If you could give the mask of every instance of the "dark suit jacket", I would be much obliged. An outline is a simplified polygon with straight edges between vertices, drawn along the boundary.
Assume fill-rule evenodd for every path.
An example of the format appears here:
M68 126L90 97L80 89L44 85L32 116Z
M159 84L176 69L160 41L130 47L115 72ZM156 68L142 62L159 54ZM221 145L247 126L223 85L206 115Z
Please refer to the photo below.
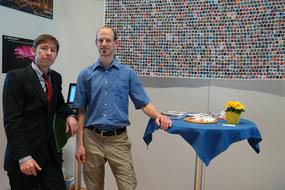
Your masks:
M18 166L19 159L23 158L30 155L36 160L41 168L49 155L55 158L60 167L61 163L61 156L57 151L52 127L54 114L56 113L63 118L64 118L75 113L66 105L61 91L62 89L61 85L62 83L61 75L55 71L51 70L50 74L53 90L51 108L49 112L48 110L47 97L36 74L31 65L23 69L19 69L8 72L5 81L3 91L3 101L4 123L5 130L7 137L7 145L5 154L4 169L7 171Z

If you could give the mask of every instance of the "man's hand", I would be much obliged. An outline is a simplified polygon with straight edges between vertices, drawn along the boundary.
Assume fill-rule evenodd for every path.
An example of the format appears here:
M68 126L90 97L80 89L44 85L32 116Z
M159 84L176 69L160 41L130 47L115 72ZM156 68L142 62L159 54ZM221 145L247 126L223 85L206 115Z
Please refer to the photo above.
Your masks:
M76 149L76 153L75 156L77 161L82 164L83 163L85 162L85 150L84 146L80 145L77 145Z
M155 107L152 103L150 103L146 104L146 105L142 107L143 112L150 117L154 119L155 119L157 125L164 130L167 130L170 126L171 128L172 122L169 118L168 116L164 115L161 114Z
M171 128L172 122L169 118L168 116L160 114L158 118L155 119L155 120L158 126L159 125L163 130L167 130L170 126Z
M67 116L66 123L66 134L70 129L72 136L74 136L78 129L78 123L76 119L77 118L72 117L74 116L69 116L68 118Z
M34 159L30 159L28 160L27 160L20 164L20 168L21 172L27 175L30 175L37 176L37 171L41 171L41 168L40 167Z

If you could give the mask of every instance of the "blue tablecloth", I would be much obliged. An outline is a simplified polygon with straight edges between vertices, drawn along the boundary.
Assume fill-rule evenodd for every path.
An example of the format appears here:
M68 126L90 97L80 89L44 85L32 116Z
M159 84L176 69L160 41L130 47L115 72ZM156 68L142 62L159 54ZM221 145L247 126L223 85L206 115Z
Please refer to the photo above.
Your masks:
M235 126L222 126L225 122L224 120L220 120L218 123L212 124L201 124L189 123L180 119L178 120L173 120L172 127L167 130L168 133L181 135L194 149L201 160L208 166L211 160L224 151L233 143L239 141L246 139L250 145L255 151L256 153L260 152L259 146L259 142L261 142L262 138L258 129L254 123L250 121L245 119L241 119L239 124ZM148 146L152 140L152 133L159 128L153 119L150 119L146 128L145 133L143 138Z

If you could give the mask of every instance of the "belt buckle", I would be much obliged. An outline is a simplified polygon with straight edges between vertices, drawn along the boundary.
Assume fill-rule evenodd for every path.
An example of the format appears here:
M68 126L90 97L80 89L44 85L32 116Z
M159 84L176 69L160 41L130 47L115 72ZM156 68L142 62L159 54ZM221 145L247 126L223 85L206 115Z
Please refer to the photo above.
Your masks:
M100 133L101 136L106 136L103 134L108 132L109 131L101 130Z
M103 136L104 136L104 132L108 132L104 130L101 130L100 135Z

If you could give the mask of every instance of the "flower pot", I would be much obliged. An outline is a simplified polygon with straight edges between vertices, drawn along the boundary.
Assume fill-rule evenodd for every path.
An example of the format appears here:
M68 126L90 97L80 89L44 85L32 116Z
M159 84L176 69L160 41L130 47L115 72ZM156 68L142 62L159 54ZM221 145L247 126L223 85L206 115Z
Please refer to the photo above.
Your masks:
M240 121L240 114L238 113L233 112L229 111L227 111L226 114L226 123L231 124L238 124Z

